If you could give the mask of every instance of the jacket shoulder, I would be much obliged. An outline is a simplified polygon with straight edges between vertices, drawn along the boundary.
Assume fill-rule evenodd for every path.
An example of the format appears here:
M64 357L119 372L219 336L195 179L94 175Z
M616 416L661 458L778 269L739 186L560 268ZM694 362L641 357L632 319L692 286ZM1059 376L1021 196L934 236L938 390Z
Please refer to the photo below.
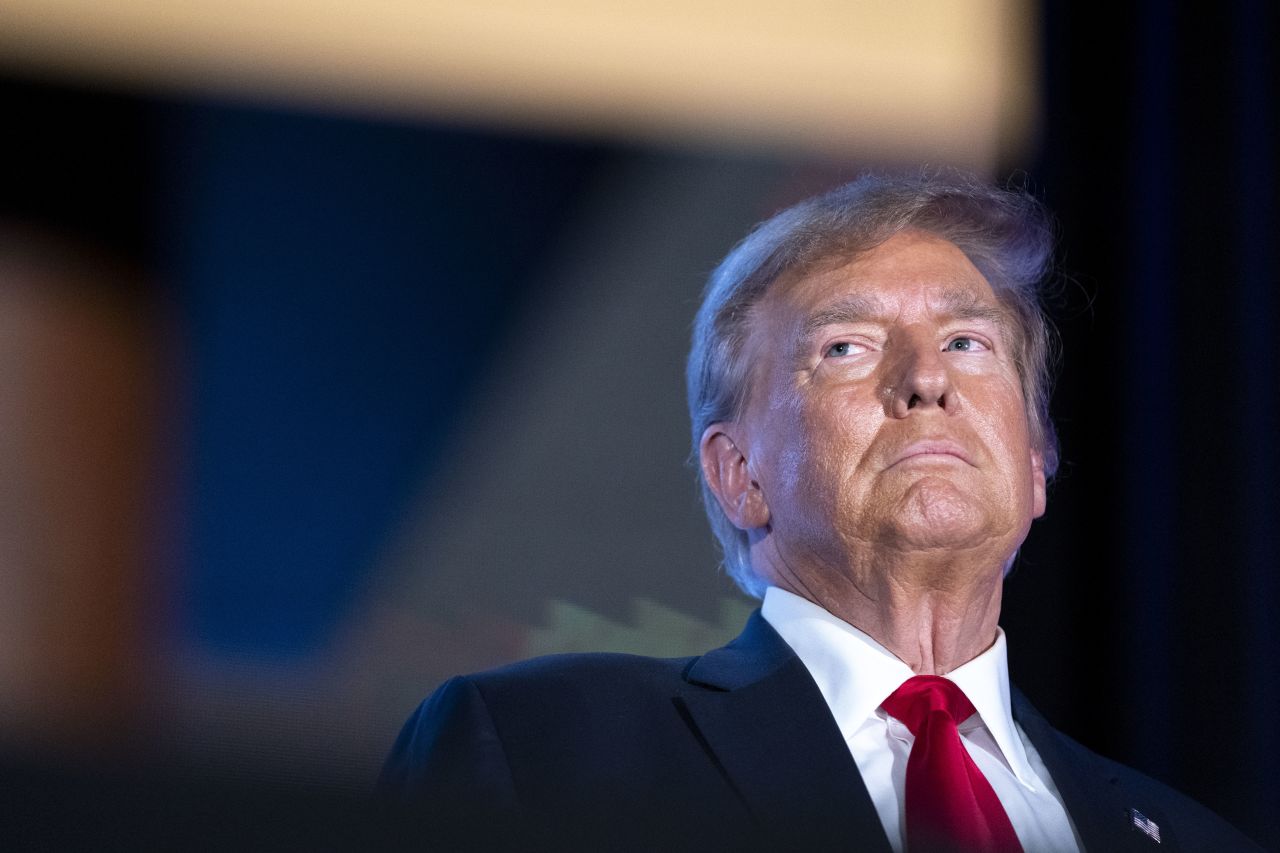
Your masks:
M544 656L465 677L480 696L513 760L521 757L534 762L556 761L544 752L548 747L563 750L566 757L572 754L611 754L620 760L630 745L638 748L642 740L674 735L670 727L677 723L672 699L688 688L684 675L696 658L663 659L612 653L594 653Z
M1116 814L1104 820L1120 819L1137 832L1139 823L1149 819L1164 842L1174 841L1177 850L1260 851L1260 847L1223 818L1190 797L1140 771L1101 755L1048 724L1022 695L1015 696L1018 721L1029 734L1067 803L1069 813L1081 831L1080 821L1098 821L1097 805Z
M689 687L682 676L696 658L662 659L604 653L547 656L450 679L427 698L406 724L383 771L382 790L396 800L419 805L429 839L461 840L460 849L504 847L490 837L495 826L512 837L511 849L617 849L617 844L560 843L566 826L584 838L614 839L626 830L641 838L657 829L645 820L654 814L647 801L682 785L690 789L689 801L708 808L708 795L723 784L682 717L678 694ZM556 843L529 842L545 834Z
M1069 748L1088 754L1105 775L1117 781L1117 785L1127 791L1134 792L1137 800L1157 804L1165 819L1178 836L1181 849L1210 851L1262 851L1260 847L1226 820L1199 802L1166 784L1137 770L1096 753L1072 739L1062 735L1069 743Z
M580 691L601 692L642 692L655 689L669 690L683 682L685 673L698 657L659 658L617 653L578 653L542 656L463 676L487 697L499 697L507 693L560 695Z
M504 799L512 796L509 764L521 753L542 744L591 743L593 738L606 739L616 730L649 717L661 716L683 681L683 674L696 658L663 659L621 654L594 653L550 655L448 679L422 702L403 727L382 774L382 787L392 789L415 787L432 778L450 778L455 789L463 770L483 778L488 786L499 785Z

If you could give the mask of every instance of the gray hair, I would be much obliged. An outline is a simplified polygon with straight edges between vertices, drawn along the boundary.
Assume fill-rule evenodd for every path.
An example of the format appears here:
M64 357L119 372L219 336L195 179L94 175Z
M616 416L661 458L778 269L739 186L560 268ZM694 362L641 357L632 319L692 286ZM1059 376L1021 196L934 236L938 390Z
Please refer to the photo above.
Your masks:
M735 246L711 274L696 318L687 370L687 387L695 464L702 435L712 423L739 420L747 405L750 367L743 356L752 309L779 278L802 276L820 265L849 260L905 230L920 230L942 237L959 247L990 283L999 301L1012 314L1018 334L1015 353L1033 446L1043 455L1045 475L1051 478L1058 465L1057 439L1049 417L1051 330L1041 306L1040 287L1050 267L1053 244L1052 222L1043 206L1026 191L999 189L964 173L948 170L893 176L871 174L784 210L763 222ZM751 568L747 533L728 520L698 467L702 496L710 524L723 549L725 569L745 593L761 597L766 583Z

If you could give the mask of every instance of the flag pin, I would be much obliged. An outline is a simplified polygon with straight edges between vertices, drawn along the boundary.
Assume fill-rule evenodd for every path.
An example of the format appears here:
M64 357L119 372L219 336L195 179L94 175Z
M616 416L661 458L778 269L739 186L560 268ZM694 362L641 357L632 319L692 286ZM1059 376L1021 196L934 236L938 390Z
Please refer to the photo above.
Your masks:
M1160 827L1152 820L1144 815L1136 809L1130 808L1128 811L1134 828L1147 836L1157 843L1161 843Z

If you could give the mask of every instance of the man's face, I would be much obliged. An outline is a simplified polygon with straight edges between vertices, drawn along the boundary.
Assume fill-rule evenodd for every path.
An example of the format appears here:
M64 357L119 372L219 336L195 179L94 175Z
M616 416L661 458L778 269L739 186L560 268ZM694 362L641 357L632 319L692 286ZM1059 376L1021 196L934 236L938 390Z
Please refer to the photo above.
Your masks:
M1008 559L1046 506L1042 457L1030 447L1026 410L1015 360L1016 334L987 280L954 244L928 233L904 232L842 266L778 284L755 308L746 354L753 366L748 406L738 434L750 479L767 511L767 525L755 531L770 537L784 559L847 564L851 555L887 549L899 553L947 550Z

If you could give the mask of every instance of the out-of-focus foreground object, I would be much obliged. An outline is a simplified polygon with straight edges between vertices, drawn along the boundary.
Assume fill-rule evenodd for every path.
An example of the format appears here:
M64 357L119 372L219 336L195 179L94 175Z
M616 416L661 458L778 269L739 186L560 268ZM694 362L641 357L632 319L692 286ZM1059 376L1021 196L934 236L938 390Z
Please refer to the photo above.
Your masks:
M0 223L0 727L8 748L51 747L66 749L109 745L136 728L145 690L145 564L149 447L155 429L154 360L122 268L84 248L23 227Z
M803 0L791 3L643 0L604 4L583 0L456 2L445 0L378 0L358 5L275 0L210 3L134 0L105 4L87 0L8 0L0 36L0 62L10 68L204 93L258 94L349 108L635 137L702 139L714 144L765 145L872 159L947 161L983 168L1026 148L1038 104L1032 8L1023 0L930 0L909 4L878 0L843 3Z

